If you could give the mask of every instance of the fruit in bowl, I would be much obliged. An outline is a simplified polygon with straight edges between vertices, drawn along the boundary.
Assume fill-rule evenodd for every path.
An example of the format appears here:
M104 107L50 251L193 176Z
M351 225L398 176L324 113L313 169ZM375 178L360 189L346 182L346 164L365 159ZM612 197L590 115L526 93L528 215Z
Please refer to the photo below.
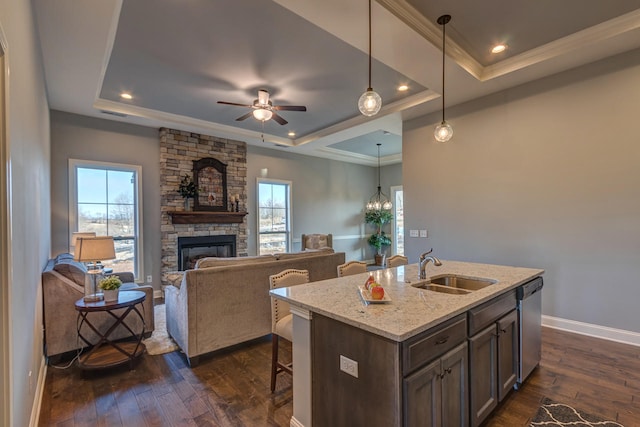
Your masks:
M370 290L371 285L375 282L373 275L370 275L365 283L365 288L366 290Z
M379 284L375 283L374 282L370 288L370 290L372 299L377 300L382 300L384 297L384 288Z

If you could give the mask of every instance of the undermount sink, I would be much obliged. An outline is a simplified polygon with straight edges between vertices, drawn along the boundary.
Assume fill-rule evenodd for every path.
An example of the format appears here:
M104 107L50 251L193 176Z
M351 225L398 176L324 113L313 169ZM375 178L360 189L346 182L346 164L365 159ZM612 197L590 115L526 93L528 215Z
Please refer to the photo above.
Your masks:
M496 283L496 281L489 279L475 278L453 275L434 276L428 280L412 284L415 287L427 290L449 294L464 295L476 290L482 289Z

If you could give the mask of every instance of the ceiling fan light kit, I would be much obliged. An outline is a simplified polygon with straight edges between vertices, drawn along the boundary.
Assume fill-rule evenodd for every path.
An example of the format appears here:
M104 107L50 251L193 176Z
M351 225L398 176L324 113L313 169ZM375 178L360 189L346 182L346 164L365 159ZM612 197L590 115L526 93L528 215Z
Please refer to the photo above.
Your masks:
M446 25L451 19L451 15L442 15L437 19L437 23L442 26L443 30L442 37L442 120L440 124L435 127L434 136L437 142L447 142L453 137L453 130L450 124L446 122L445 117L445 39L445 29Z
M367 90L360 97L358 101L358 107L361 113L366 116L372 116L377 114L380 110L382 106L382 97L372 89L371 80L372 59L371 50L371 20L371 13L372 7L371 0L369 0L368 4L369 16L368 14L369 32L369 43L368 72L369 70L368 78L369 84Z
M236 121L242 121L252 116L263 123L273 118L278 123L285 126L288 122L274 111L307 111L306 106L285 106L273 105L272 101L269 98L269 92L263 88L258 91L258 98L254 100L253 104L244 104L222 101L217 101L220 104L250 108L253 110L248 113L237 118Z

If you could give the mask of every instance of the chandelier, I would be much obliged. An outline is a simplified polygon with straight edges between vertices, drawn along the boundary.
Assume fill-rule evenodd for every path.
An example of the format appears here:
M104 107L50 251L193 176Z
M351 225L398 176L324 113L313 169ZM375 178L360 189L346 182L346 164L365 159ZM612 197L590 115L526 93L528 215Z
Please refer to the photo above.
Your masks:
M378 182L377 191L370 199L366 205L366 211L372 211L389 210L392 208L392 204L387 197L381 190L380 179L380 149L381 143L377 143L378 157Z

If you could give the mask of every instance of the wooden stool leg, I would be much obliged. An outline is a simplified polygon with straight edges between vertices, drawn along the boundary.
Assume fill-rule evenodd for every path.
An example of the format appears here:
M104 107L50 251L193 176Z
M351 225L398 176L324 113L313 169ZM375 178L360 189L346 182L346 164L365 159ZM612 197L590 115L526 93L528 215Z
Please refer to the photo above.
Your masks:
M271 390L272 394L275 390L278 362L278 350L279 336L276 334L272 334L272 356L271 379Z

